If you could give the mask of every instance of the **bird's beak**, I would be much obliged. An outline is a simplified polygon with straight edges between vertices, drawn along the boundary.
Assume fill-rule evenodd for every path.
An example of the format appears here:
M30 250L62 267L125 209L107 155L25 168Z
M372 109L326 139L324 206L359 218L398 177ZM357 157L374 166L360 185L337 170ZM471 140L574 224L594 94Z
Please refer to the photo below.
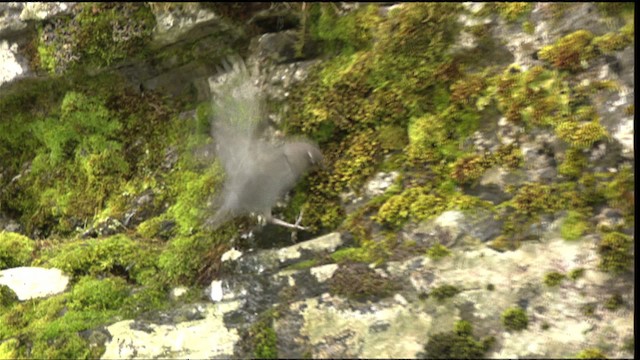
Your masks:
M325 169L324 158L321 154L315 153L311 151L307 151L309 158L310 158L313 165L322 169Z

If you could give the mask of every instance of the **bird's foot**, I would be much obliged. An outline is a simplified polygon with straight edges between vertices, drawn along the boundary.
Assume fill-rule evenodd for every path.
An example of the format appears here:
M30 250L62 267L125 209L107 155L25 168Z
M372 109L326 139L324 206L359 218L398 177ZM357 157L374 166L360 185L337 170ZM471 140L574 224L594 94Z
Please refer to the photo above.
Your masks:
M309 229L308 228L300 225L298 221L297 220L295 224L292 224L276 218L273 218L269 221L273 224L278 225L289 228L295 230L301 230L305 231Z

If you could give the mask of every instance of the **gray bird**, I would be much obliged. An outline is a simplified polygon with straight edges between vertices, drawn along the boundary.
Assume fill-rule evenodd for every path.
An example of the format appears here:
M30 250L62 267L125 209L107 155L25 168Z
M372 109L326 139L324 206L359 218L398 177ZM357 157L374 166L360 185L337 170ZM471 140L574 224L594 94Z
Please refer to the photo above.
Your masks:
M315 165L319 165L323 158L321 151L314 143L306 139L282 139L276 144L263 138L261 133L263 112L261 91L240 58L231 63L223 63L226 73L219 78L220 83L214 90L214 116L212 124L212 135L216 144L216 153L226 173L225 181L217 202L220 206L215 215L206 222L214 229L233 217L253 213L261 214L267 222L297 230L306 230L300 224L302 212L294 224L272 217L272 207Z

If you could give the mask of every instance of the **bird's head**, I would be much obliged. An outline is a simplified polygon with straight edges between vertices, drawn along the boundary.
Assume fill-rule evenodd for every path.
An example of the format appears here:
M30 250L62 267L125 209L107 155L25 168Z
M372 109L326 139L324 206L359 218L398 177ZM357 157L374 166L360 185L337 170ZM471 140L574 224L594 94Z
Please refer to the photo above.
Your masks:
M301 176L313 167L323 167L323 160L324 158L318 146L311 142L307 141L302 141L293 141L287 142L284 146L284 153L288 161L291 165L297 176Z

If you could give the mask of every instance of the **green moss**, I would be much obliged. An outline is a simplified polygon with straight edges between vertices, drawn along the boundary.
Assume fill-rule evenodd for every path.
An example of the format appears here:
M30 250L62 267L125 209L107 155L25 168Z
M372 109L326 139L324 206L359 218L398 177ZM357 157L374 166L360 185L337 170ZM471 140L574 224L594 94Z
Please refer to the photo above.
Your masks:
M395 9L393 15L379 20L372 35L378 40L367 46L356 45L357 52L344 52L323 63L311 72L305 83L291 93L292 110L287 116L286 125L289 132L304 133L322 144L328 166L326 170L318 172L309 179L309 194L303 207L311 211L304 214L313 227L329 227L338 225L341 215L339 193L347 189L358 189L381 165L384 154L402 150L409 141L410 153L421 153L418 149L425 144L414 145L417 136L428 142L427 134L416 135L414 129L407 128L408 118L420 118L429 108L443 111L446 107L448 85L434 87L438 72L447 58L446 51L454 39L457 26L454 20L460 7L456 4L415 4L404 5ZM368 19L360 21L359 27L373 26L378 20L372 7L333 18L333 5L314 6L310 9L317 12L318 20L323 17L326 41L347 43L351 42L328 33L343 30L326 28L326 24L351 23L349 16L367 15ZM474 128L475 118L472 113L460 116L451 109L448 116L452 121L441 120L457 134L466 133ZM456 153L458 144L443 132L440 139L448 144L434 143L437 153ZM398 169L404 166L402 159L394 163L387 162L386 166ZM428 96L435 91L439 92L438 96Z
M168 209L167 213L176 220L178 233L182 235L189 235L195 232L197 228L202 226L206 208L206 199L210 198L221 185L223 180L223 172L220 167L216 166L207 169L202 173L186 170L180 172L176 174L174 191L176 191L176 202Z
M35 248L34 241L22 235L15 233L2 231L0 234L0 270L4 269L29 265L32 259L32 254Z
M518 213L530 216L534 216L547 213L551 213L558 210L561 206L555 197L556 189L552 188L551 186L539 183L525 183L516 193L511 201L513 206Z
M314 267L314 266L318 265L319 261L316 259L308 259L310 260L301 261L291 265L285 268L284 270L302 270Z
M560 228L561 235L564 239L569 240L576 240L580 238L589 228L589 224L584 220L586 220L584 215L578 212L574 211L570 211L565 219L564 219Z
M632 336L630 336L625 339L623 347L622 346L623 351L625 351L629 353L634 354L635 350L635 338Z
M558 40L555 44L543 47L538 53L538 57L549 62L555 67L564 70L577 71L583 68L583 63L592 59L596 56L593 45L591 43L594 37L592 33L587 30L580 30L565 36Z
M158 254L158 249L150 244L137 242L123 235L116 235L103 239L93 239L70 242L46 251L37 263L55 267L75 276L82 276L86 275L99 276L111 275L123 276L140 284L145 284L149 282L157 271L156 261Z
M583 174L583 170L587 167L588 164L586 156L580 148L569 148L565 154L565 157L563 161L558 167L558 172L563 175L572 178L578 178Z
M631 220L635 213L634 200L634 173L630 166L624 164L617 173L611 178L606 178L601 182L599 183L602 194L610 206L620 209L627 218L626 220Z
M426 255L433 260L438 260L450 255L451 255L451 251L446 247L441 244L438 243L429 248Z
M472 332L472 325L466 321L459 321L454 324L454 331L437 333L429 336L428 340L424 347L426 358L437 359L466 359L483 358L492 345L495 340L493 337L487 337L479 341L474 338Z
M2 319L0 327L0 337L5 338L15 337L20 340L17 351L21 357L46 358L76 358L99 357L103 350L99 348L91 348L85 339L80 336L79 332L90 329L113 319L116 313L112 308L108 309L97 310L96 306L101 300L91 295L88 288L84 300L91 299L95 300L80 304L73 309L65 309L65 302L72 296L68 294L63 294L45 299L28 301L12 307L10 311L2 315ZM111 287L103 287L98 285L94 288L99 291L101 295L109 299L117 299L109 291ZM89 285L90 281L85 281L82 285ZM87 304L91 309L82 306ZM29 351L25 353L25 347Z
M262 312L255 323L248 329L248 338L251 339L249 345L252 349L254 358L267 359L278 359L277 340L277 334L274 329L273 322L278 316L276 309L269 309L269 310Z
M517 240L504 235L500 235L488 243L488 247L492 249L500 252L511 251L516 250L520 244Z
M598 9L603 15L608 16L619 16L625 13L634 11L633 3L619 2L597 2L596 5Z
M125 280L121 278L114 278L96 279L89 277L84 277L79 279L78 283L74 286L70 296L70 301L66 304L70 310L79 310L83 309L100 311L111 310L116 310L121 307L129 293L129 290Z
M402 226L407 220L422 221L438 214L446 209L442 198L431 193L429 187L419 187L407 189L399 195L392 196L378 209L378 214L373 217L374 220L381 224L396 228Z
M408 144L408 137L406 129L402 127L395 125L384 125L379 129L377 131L377 139L380 145L380 147L385 153L387 152L401 150Z
M501 319L502 323L508 331L509 330L518 331L527 328L528 324L528 317L524 309L518 307L514 307L506 310L501 314Z
M576 358L581 359L608 359L605 355L600 349L596 348L589 348L581 351L577 354L576 353Z
M459 158L453 165L453 169L451 175L453 179L460 183L470 183L479 179L490 165L490 164L485 157L476 154Z
M84 3L77 6L74 17L64 17L58 20L57 26L52 29L53 35L44 36L43 28L39 29L39 38L38 51L42 68L52 73L62 73L69 67L82 63L94 67L103 67L132 56L139 56L143 54L143 49L151 39L151 35L155 22L155 18L146 4Z
M544 275L543 281L546 286L551 287L555 287L561 284L561 283L566 277L565 275L557 272L549 272Z
M363 7L351 13L344 15L338 15L336 6L330 4L310 4L309 17L307 21L311 38L322 42L327 52L347 52L352 51L370 46L373 32L380 20L377 6L371 5Z
M593 39L593 43L596 48L601 52L605 54L609 54L623 49L632 44L634 39L633 36L626 36L625 33L619 32L611 32L613 33L608 33Z
M585 316L589 317L593 317L595 316L596 308L596 304L589 303L591 304L585 304L580 307L580 312Z
M15 339L8 339L0 342L0 359L18 359L19 340Z
M203 279L202 276L211 276L210 271L217 268L220 264L219 260L222 255L228 248L228 239L232 238L236 233L237 229L231 222L212 233L200 233L188 236L178 236L172 239L159 256L158 261L158 266L163 276L172 284L191 284Z
M603 306L607 309L613 311L619 308L624 305L624 301L621 295L619 294L615 294L610 297L606 299Z
M583 268L576 268L569 271L569 272L567 276L572 280L575 281L580 278L584 276L585 269Z
M398 289L398 284L391 279L383 277L364 264L351 264L347 265L341 265L334 273L332 277L328 282L330 294L344 296L350 299L361 301L374 298L385 298Z
M556 128L556 133L559 138L567 142L571 145L577 148L590 148L595 142L608 137L609 135L607 131L596 119L592 121L586 122L566 121L559 124Z
M18 298L14 291L10 288L4 284L0 284L0 313L1 313L3 309L8 308L12 305L18 302Z
M522 31L529 35L533 35L535 31L535 25L530 21L525 21L522 26Z
M633 257L631 253L633 246L633 241L632 237L626 235L618 232L611 232L603 235L603 237L598 246L598 252L600 255L600 268L607 272L620 273L630 270L633 264Z
M136 230L139 235L147 239L151 239L160 236L166 237L170 237L171 234L170 229L168 234L165 233L166 229L165 228L171 221L169 216L165 214L149 219L139 224Z
M369 253L363 248L344 248L340 249L333 253L331 255L332 260L337 263L353 262L357 262L368 263L373 260Z
M505 20L509 22L514 22L519 19L530 13L533 8L533 4L528 2L506 2L504 3L496 3L490 4L495 7L501 17Z
M142 111L146 106L153 107L157 101L151 93L145 99L151 102L141 106L139 95L127 95L120 78L110 75L106 80L100 77L84 79L92 85L78 84L77 88L86 87L83 91L68 91L58 103L48 102L49 107L36 114L28 115L28 111L19 112L12 121L13 124L25 115L28 121L20 123L33 135L25 144L31 146L13 149L17 159L26 158L31 162L30 170L13 183L8 184L9 196L3 195L3 204L18 214L28 233L38 233L45 236L51 233L67 234L78 230L82 227L110 216L117 218L122 215L127 200L123 194L123 186L138 189L145 175L150 172L146 166L159 167L162 160L162 152L155 148L167 140L166 134L171 131L171 126L157 126L159 119L166 115ZM152 132L138 127L132 136L130 128L142 122L147 123L147 127L156 127ZM153 165L146 161L154 157ZM152 142L155 147L144 147ZM131 176L140 176L129 182ZM110 90L99 88L101 84Z
M430 295L434 297L437 301L441 302L448 298L450 298L456 295L462 291L459 288L448 284L445 284L440 286L436 287L431 290Z

